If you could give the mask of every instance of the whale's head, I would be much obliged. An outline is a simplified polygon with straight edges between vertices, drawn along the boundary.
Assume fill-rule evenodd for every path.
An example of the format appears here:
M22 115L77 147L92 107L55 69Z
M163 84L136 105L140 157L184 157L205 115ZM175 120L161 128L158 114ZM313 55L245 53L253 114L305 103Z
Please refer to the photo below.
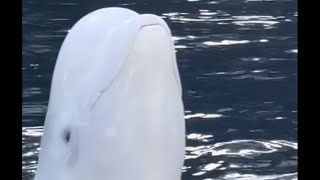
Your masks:
M147 14L141 15L128 9L118 8L105 8L93 12L80 19L71 29L65 39L59 52L53 76L49 102L41 145L38 167L35 180L176 180L180 179L184 156L185 142L185 125L180 79L177 67L175 53L170 30L165 22L158 16Z

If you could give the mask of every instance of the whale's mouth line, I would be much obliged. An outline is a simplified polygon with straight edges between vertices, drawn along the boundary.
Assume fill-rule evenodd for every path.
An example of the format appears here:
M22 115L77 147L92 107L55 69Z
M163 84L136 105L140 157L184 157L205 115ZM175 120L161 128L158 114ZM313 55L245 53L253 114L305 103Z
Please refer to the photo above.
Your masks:
M139 31L144 28L147 27L153 26L157 26L158 25L162 27L162 25L158 23L150 23L152 24L147 24L140 26Z
M91 103L90 111L92 111L97 103L103 95L109 88L118 77L121 73L123 70L124 64L122 64L119 70L112 80L100 91L98 92L98 96L92 104ZM144 28L148 27L159 26L165 30L168 35L170 35L170 34L167 30L162 24L158 23L148 23L150 24L145 24L140 26L138 29L137 34ZM176 73L176 71L173 71L174 75L177 82L179 82L178 77ZM128 53L125 59L124 63L126 62L130 55L130 53L129 53ZM136 40L136 36L132 42L134 43ZM132 45L129 52L133 49L133 45Z

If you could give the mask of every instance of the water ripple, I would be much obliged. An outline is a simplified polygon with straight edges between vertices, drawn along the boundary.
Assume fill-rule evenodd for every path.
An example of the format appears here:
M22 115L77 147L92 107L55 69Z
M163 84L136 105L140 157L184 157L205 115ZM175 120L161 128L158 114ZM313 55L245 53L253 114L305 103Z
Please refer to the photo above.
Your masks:
M271 160L265 158L270 157L284 151L292 152L292 151L296 153L297 147L297 143L295 142L283 140L248 140L244 139L242 140L235 140L224 142L219 142L214 144L208 145L195 146L186 148L186 154L185 159L190 161L193 160L200 159L206 162L210 162L206 164L199 163L197 168L188 167L187 169L193 176L205 178L212 177L213 173L216 174L214 179L253 179L251 180L263 179L296 178L298 173L268 174L268 170L275 168L275 167L280 168L296 167L297 163L297 159L293 157L289 160L283 160L276 164ZM197 134L191 134L187 137L190 139L205 139L204 137L212 138L212 136ZM250 174L242 173L249 169L258 173L256 174ZM215 159L223 159L223 161L216 162L212 162ZM257 170L265 170L265 174L263 174L264 171L259 171ZM219 172L224 172L222 176Z
M47 110L47 103L45 102L40 102L38 103L24 103L23 106L22 113L23 111L23 116L27 116L25 117L32 116L44 116Z

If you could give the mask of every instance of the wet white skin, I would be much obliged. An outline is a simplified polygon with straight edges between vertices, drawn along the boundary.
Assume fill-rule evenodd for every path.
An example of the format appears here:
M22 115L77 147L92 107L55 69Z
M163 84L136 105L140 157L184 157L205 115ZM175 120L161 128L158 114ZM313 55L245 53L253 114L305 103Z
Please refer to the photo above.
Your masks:
M162 19L154 15L140 15L130 10L121 8L105 8L90 13L77 22L68 34L60 50L54 72L52 82L48 108L41 145L38 168L36 174L35 180L181 180L181 170L183 165L185 148L185 124L180 79L177 67L175 53L170 30Z

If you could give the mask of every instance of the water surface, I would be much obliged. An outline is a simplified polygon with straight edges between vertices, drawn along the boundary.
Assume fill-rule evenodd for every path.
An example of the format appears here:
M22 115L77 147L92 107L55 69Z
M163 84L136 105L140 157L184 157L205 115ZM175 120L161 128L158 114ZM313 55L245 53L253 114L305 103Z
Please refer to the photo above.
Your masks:
M119 0L111 1L96 0L92 1L44 1L24 0L22 9L23 45L22 58L23 68L23 93L22 164L23 180L29 180L33 178L37 165L37 157L39 150L39 143L43 130L43 125L47 108L51 80L56 57L62 42L68 31L76 21L86 14L96 9L104 7L117 6L129 8L141 13L152 13L163 17L171 28L177 52L177 57L183 88L183 96L185 107L187 132L186 136L187 140L185 163L182 176L182 180L213 179L248 179L252 180L263 179L297 179L297 17L297 0L173 0L164 2Z

